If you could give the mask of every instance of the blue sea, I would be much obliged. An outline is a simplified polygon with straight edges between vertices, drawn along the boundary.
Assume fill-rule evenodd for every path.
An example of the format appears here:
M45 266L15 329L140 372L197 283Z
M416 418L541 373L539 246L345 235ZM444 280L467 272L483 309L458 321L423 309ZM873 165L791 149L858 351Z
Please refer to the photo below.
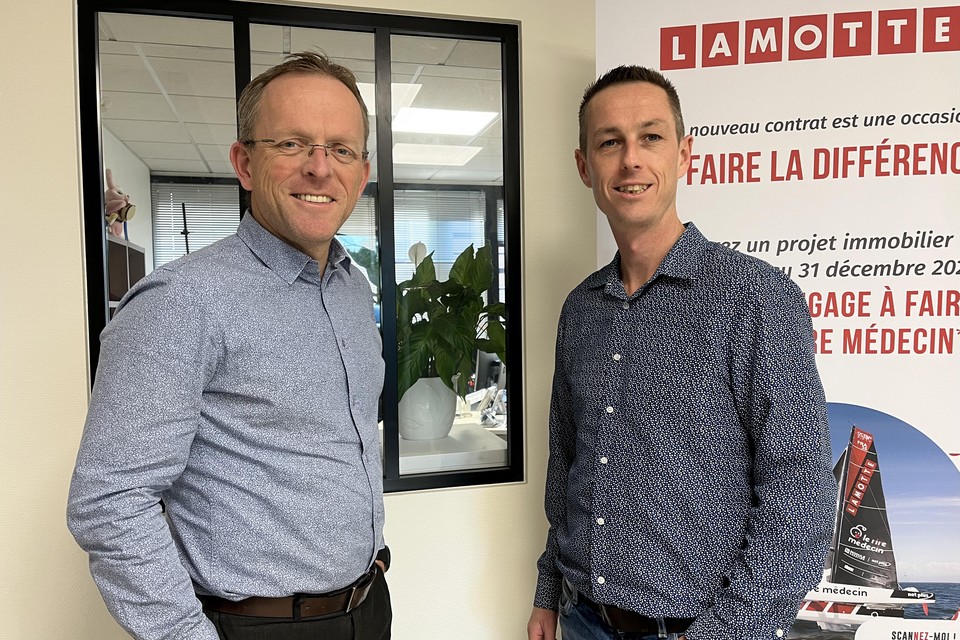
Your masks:
M904 617L910 619L950 619L960 606L960 583L902 583L902 587L914 587L921 591L932 591L936 596L937 602L928 606L930 616L925 616L921 605L906 605ZM788 637L793 640L853 640L856 631L843 632L822 631L815 624L807 622L797 622Z

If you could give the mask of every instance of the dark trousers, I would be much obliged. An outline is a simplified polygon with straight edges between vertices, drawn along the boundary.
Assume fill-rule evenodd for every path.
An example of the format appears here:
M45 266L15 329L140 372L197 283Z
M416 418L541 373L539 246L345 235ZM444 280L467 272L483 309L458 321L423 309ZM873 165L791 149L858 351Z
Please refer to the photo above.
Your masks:
M363 603L350 613L318 618L308 618L299 620L249 617L209 611L204 612L214 624L221 640L389 640L391 636L392 611L388 587L382 573L378 571L376 579Z

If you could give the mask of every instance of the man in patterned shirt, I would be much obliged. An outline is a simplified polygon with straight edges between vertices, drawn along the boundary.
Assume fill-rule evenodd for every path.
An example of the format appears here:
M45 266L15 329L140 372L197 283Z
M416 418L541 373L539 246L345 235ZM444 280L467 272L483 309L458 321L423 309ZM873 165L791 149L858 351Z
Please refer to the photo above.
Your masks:
M564 640L661 638L699 640L774 640L787 634L804 594L819 581L828 543L835 497L825 400L815 363L811 322L802 293L782 272L762 261L708 241L692 223L682 224L676 209L676 185L689 167L693 139L685 134L678 96L672 84L657 72L641 67L618 67L586 90L580 109L580 148L574 153L580 176L607 218L619 250L611 263L582 282L566 300L559 323L550 420L550 448L545 505L550 525L527 634L530 640L554 639L558 620Z
M351 213L370 175L367 155L368 115L352 72L322 55L304 51L261 73L242 91L238 106L239 137L229 154L240 183L250 192L250 206L235 234L156 269L132 288L105 329L93 392L70 492L67 524L89 556L91 571L111 614L137 640L388 640L393 614L385 577L389 556L383 541L384 510L377 416L384 370L370 287L334 236Z

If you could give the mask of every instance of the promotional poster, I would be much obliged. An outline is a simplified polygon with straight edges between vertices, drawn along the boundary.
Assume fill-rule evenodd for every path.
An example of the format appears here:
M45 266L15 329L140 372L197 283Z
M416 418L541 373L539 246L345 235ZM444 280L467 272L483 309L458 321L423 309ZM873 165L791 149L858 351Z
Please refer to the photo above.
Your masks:
M624 63L658 68L678 87L687 133L694 137L691 167L677 189L680 220L693 222L710 239L769 262L789 275L806 294L815 330L818 364L827 396L836 475L839 485L834 535L822 582L807 595L790 637L851 640L960 638L960 385L960 5L919 1L898 4L888 0L707 3L691 0L657 3L628 0L597 0L597 75ZM616 250L604 217L598 213L598 267L608 263Z

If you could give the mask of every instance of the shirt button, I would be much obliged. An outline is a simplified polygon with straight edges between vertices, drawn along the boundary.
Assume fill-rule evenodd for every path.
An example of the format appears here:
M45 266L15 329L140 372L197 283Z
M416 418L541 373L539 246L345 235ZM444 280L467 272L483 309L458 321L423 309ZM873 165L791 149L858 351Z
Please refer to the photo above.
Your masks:
M776 637L780 638L784 637L784 632L783 630L778 628L775 633Z
M605 522L604 518L600 517L602 518L597 518L596 521L598 525L603 525Z
M597 583L599 584L603 584L605 583L605 579L603 576L599 576L597 579Z
M606 413L610 414L614 413L614 408L611 406L607 406L606 409Z
M623 303L622 304L622 308L626 310L627 309L629 309L629 303L625 302Z
M621 354L617 353L613 355L613 360L619 362L621 359L622 358Z
M609 459L605 456L601 456L600 459L600 463L603 464L607 464L608 460Z

